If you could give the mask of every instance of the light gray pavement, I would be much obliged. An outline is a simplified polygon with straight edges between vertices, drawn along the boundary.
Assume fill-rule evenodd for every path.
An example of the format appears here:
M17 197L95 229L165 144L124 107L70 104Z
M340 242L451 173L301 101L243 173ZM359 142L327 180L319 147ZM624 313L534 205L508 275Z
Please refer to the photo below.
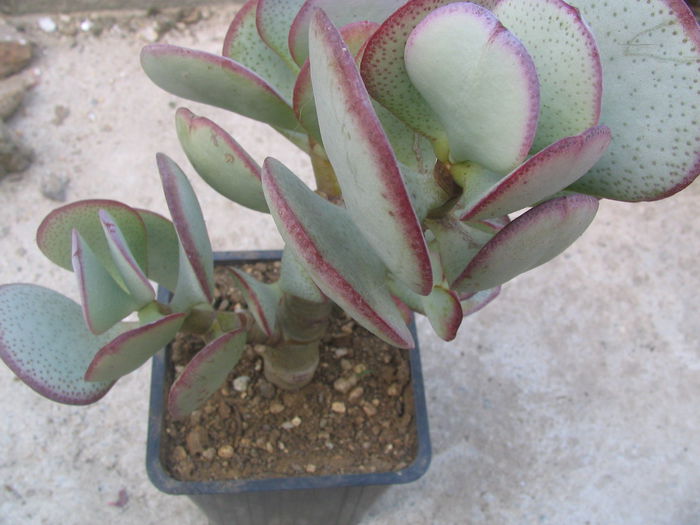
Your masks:
M387 492L364 523L368 525L486 524L695 525L700 523L700 280L696 270L700 255L700 227L696 219L700 186L696 184L672 200L640 205L603 202L597 221L575 246L553 262L510 283L496 302L465 321L455 342L440 342L423 320L419 323L434 447L433 465L422 481ZM96 37L80 34L75 40L48 34L39 34L41 82L12 123L36 149L37 161L20 179L0 181L0 282L36 282L76 297L71 274L48 265L34 244L34 232L41 218L58 204L40 195L41 178L51 173L69 175L68 200L103 196L165 212L153 160L156 151L167 152L193 173L178 147L173 128L173 107L182 102L151 85L138 68L138 52L144 42L137 34L112 31ZM120 381L101 403L84 408L57 405L42 399L0 366L0 524L202 524L205 520L187 499L162 495L147 480L144 463L149 366ZM281 242L270 218L232 205L193 177L216 249L280 248ZM308 162L283 140L258 124L191 103L185 105L220 122L260 161L267 155L275 155L297 172L308 174ZM163 40L217 52L233 7L218 7L213 17L187 30L169 32ZM56 105L68 106L70 114L61 125L52 124ZM123 488L130 498L124 507L113 506Z

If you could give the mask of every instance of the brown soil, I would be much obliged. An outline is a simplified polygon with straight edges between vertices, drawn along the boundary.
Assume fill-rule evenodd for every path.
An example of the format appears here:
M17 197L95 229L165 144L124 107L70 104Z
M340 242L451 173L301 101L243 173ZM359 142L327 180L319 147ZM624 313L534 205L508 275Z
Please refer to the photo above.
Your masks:
M313 382L296 392L281 391L265 380L262 371L261 346L249 347L222 388L201 408L182 421L173 421L166 416L165 455L168 469L175 478L184 480L244 479L288 476L363 473L399 470L410 464L416 455L416 436L408 354L377 339L337 309L321 348L320 365ZM233 309L244 303L224 272L217 269L217 303L219 308ZM178 339L172 349L176 372L203 346L197 337L186 336ZM259 263L243 267L258 278L263 272L268 280L276 280L280 263L269 265ZM250 379L244 392L233 390L233 380L243 375Z

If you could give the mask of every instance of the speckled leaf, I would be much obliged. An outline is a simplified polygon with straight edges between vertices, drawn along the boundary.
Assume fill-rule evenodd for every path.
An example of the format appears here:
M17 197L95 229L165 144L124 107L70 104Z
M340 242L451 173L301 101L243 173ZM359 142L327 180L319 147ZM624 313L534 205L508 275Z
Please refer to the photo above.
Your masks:
M380 23L403 4L406 0L307 0L301 8L294 20L289 33L289 46L292 56L298 65L302 65L309 55L309 29L316 10L321 9L326 13L335 26L340 27L354 22L365 21Z
M495 235L496 231L485 231L460 221L454 216L449 215L439 220L427 220L426 224L435 237L430 246L431 250L439 255L442 268L447 282L451 285L464 270L471 260L486 243Z
M348 212L354 222L393 274L418 293L428 294L432 287L432 274L425 240L396 159L360 77L352 56L344 45L339 33L322 11L316 11L310 31L310 59L313 88L323 142L328 157L334 167Z
M431 142L423 136L418 134L378 103L374 102L373 106L381 123L398 161L403 165L416 173L425 174L431 174L437 161Z
M82 405L92 403L100 399L112 387L112 382L87 383L83 378L84 372L96 353L101 347L120 333L122 327L118 326L101 335L94 335L86 328L80 306L70 299L49 289L30 284L11 284L0 286L0 356L11 370L28 385L42 395L54 401L69 404Z
M138 213L145 225L147 237L147 246L148 264L147 273L148 277L170 290L174 290L177 284L179 259L179 243L175 229L171 221L156 213L147 210L137 209Z
M103 333L137 309L139 305L111 276L91 249L75 229L72 242L73 250L73 268L77 278L85 321L90 331L95 334Z
M562 190L587 173L603 154L611 141L610 130L604 126L596 126L579 135L563 139L542 150L482 194L475 197L461 216L462 221L502 216L534 204Z
M137 211L120 202L108 200L82 200L60 207L49 213L39 226L37 233L37 244L46 257L56 264L66 269L72 270L72 231L76 229L90 246L112 277L121 282L121 276L112 259L111 252L104 234L98 214L99 210L106 210L112 216L122 232L135 258L141 267L145 267L147 263L146 230L143 222Z
M598 123L603 86L600 59L595 40L587 25L582 19L578 10L561 0L501 0L492 12L523 44L534 61L540 83L540 93L541 107L537 133L532 150L537 151L565 137L579 134Z
M501 287L499 286L494 288L481 291L471 294L467 294L467 296L460 299L464 317L471 315L482 309L495 299L500 294Z
M178 280L171 304L176 311L182 311L192 305L203 302L208 303L212 302L214 285L213 272L213 257L211 245L199 203L187 178L174 161L162 154L157 154L157 162L168 207L178 236L180 247Z
M593 197L577 194L552 199L537 206L520 216L501 230L482 248L456 280L453 287L462 295L495 287L522 273L532 269L549 261L561 253L581 235L592 221L598 209L598 200Z
M260 37L288 63L291 68L298 68L297 64L292 59L288 44L288 35L293 21L305 0L258 0L258 5L256 13L257 26Z
M155 299L155 292L147 277L135 259L124 236L113 217L105 210L100 210L98 214L114 261L123 279L124 285L134 301L138 309Z
M259 4L259 0L248 0L236 14L225 37L222 54L249 68L269 83L287 102L291 104L291 94L295 79L295 73L283 59L261 39L256 26L256 10Z
M276 323L277 312L281 296L281 292L278 284L271 284L260 282L253 277L238 269L226 267L232 277L236 286L242 293L250 311L259 327L268 337L272 337L276 333L277 329Z
M523 45L487 10L474 4L462 2L438 8L423 19L410 34L405 49L405 65L410 79L437 116L447 133L451 160L455 162L469 161L478 163L495 172L504 173L513 169L526 158L535 135L539 108L539 87L535 66Z
M217 390L221 387L228 375L240 359L246 344L246 333L243 328L223 334L202 348L187 365L181 375L176 379L171 388L168 400L168 411L174 419L179 419L189 414L200 406Z
M256 73L244 66L226 57L166 44L152 44L143 48L141 55L141 65L148 76L156 85L173 94L187 99L223 108L272 125L291 130L298 128L298 124L291 108L280 94Z
M115 381L121 377L137 369L174 338L184 321L185 314L177 313L165 316L160 319L122 333L100 349L91 362L85 374L85 381Z
M654 200L666 197L684 188L700 174L700 59L700 28L688 6L681 0L618 0L614 2L571 0L572 4L579 7L584 17L590 24L597 41L603 66L603 96L601 122L611 128L615 140L599 163L572 187L577 191L624 201Z
M386 287L386 267L363 236L357 229L346 210L332 204L314 193L290 171L275 159L268 158L263 166L263 185L273 218L287 246L302 263L321 291L343 309L360 324L379 337L393 345L410 349L414 344L411 335Z
M454 2L454 0L414 0L407 3L386 19L368 42L362 59L361 72L367 88L372 97L408 125L425 136L444 141L446 140L444 128L433 111L411 82L405 67L404 58L404 50L409 34L423 18L438 7Z
M279 281L280 289L285 293L316 303L324 302L326 298L310 276L305 267L290 249L285 249L282 256L280 277Z
M204 117L199 117L187 109L181 107L176 113L176 129L182 147L192 165L200 176L219 193L237 203L257 211L264 212L269 211L264 199L260 179L260 168L250 156L226 131L210 120Z

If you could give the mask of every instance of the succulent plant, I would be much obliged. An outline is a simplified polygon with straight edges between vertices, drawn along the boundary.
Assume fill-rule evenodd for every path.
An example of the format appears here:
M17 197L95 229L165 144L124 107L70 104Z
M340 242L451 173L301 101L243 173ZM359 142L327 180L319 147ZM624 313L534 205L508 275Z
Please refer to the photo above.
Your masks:
M574 0L485 0L475 3L446 0L249 0L233 19L220 55L162 44L148 45L140 55L144 71L157 85L178 96L216 106L265 122L310 155L317 184L314 191L272 156L259 166L224 129L182 107L176 114L176 133L194 170L218 192L240 205L271 215L285 242L280 281L267 285L236 269L229 271L249 304L245 312L218 311L213 308L213 256L199 204L184 173L171 159L159 153L157 163L172 220L110 200L85 200L56 209L41 223L37 238L40 249L55 263L76 273L82 306L51 290L26 283L0 286L0 355L18 376L43 395L60 402L82 404L98 400L118 378L136 369L181 331L202 335L206 343L173 384L168 405L175 418L187 415L219 388L249 342L265 344L265 374L282 388L298 388L310 380L318 363L318 348L333 303L381 339L405 349L414 345L406 320L410 310L425 315L440 338L454 339L462 319L496 298L503 283L556 257L580 236L595 217L601 197L632 202L665 198L687 186L700 173L700 29L688 6L679 0ZM152 280L172 291L169 301L158 301ZM137 321L123 320L136 311Z

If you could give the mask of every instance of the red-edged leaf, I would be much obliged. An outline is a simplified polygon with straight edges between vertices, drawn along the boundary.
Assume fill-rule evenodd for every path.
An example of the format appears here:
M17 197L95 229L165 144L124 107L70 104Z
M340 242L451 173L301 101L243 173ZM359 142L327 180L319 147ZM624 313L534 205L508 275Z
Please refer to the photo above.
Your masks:
M495 299L500 294L501 287L497 285L497 287L470 294L460 298L461 305L464 317L471 315L482 309Z
M281 297L281 292L277 285L260 282L251 276L240 270L235 268L227 268L236 285L242 292L250 310L257 324L268 337L272 337L277 330L276 321L277 310Z
M147 274L149 278L164 286L169 290L174 290L177 284L179 243L175 229L171 221L164 217L148 210L136 209L145 226L147 237L147 256L148 261Z
M298 67L292 58L289 50L288 41L289 32L294 19L305 0L258 0L258 6L256 12L256 21L259 35L279 56L283 58L288 65L292 68Z
M432 273L427 248L420 224L392 149L373 108L352 56L343 42L341 35L324 13L319 10L314 17L310 32L310 57L312 82L323 144L340 184L346 208L354 222L387 266L395 275L418 293L427 294L432 287Z

